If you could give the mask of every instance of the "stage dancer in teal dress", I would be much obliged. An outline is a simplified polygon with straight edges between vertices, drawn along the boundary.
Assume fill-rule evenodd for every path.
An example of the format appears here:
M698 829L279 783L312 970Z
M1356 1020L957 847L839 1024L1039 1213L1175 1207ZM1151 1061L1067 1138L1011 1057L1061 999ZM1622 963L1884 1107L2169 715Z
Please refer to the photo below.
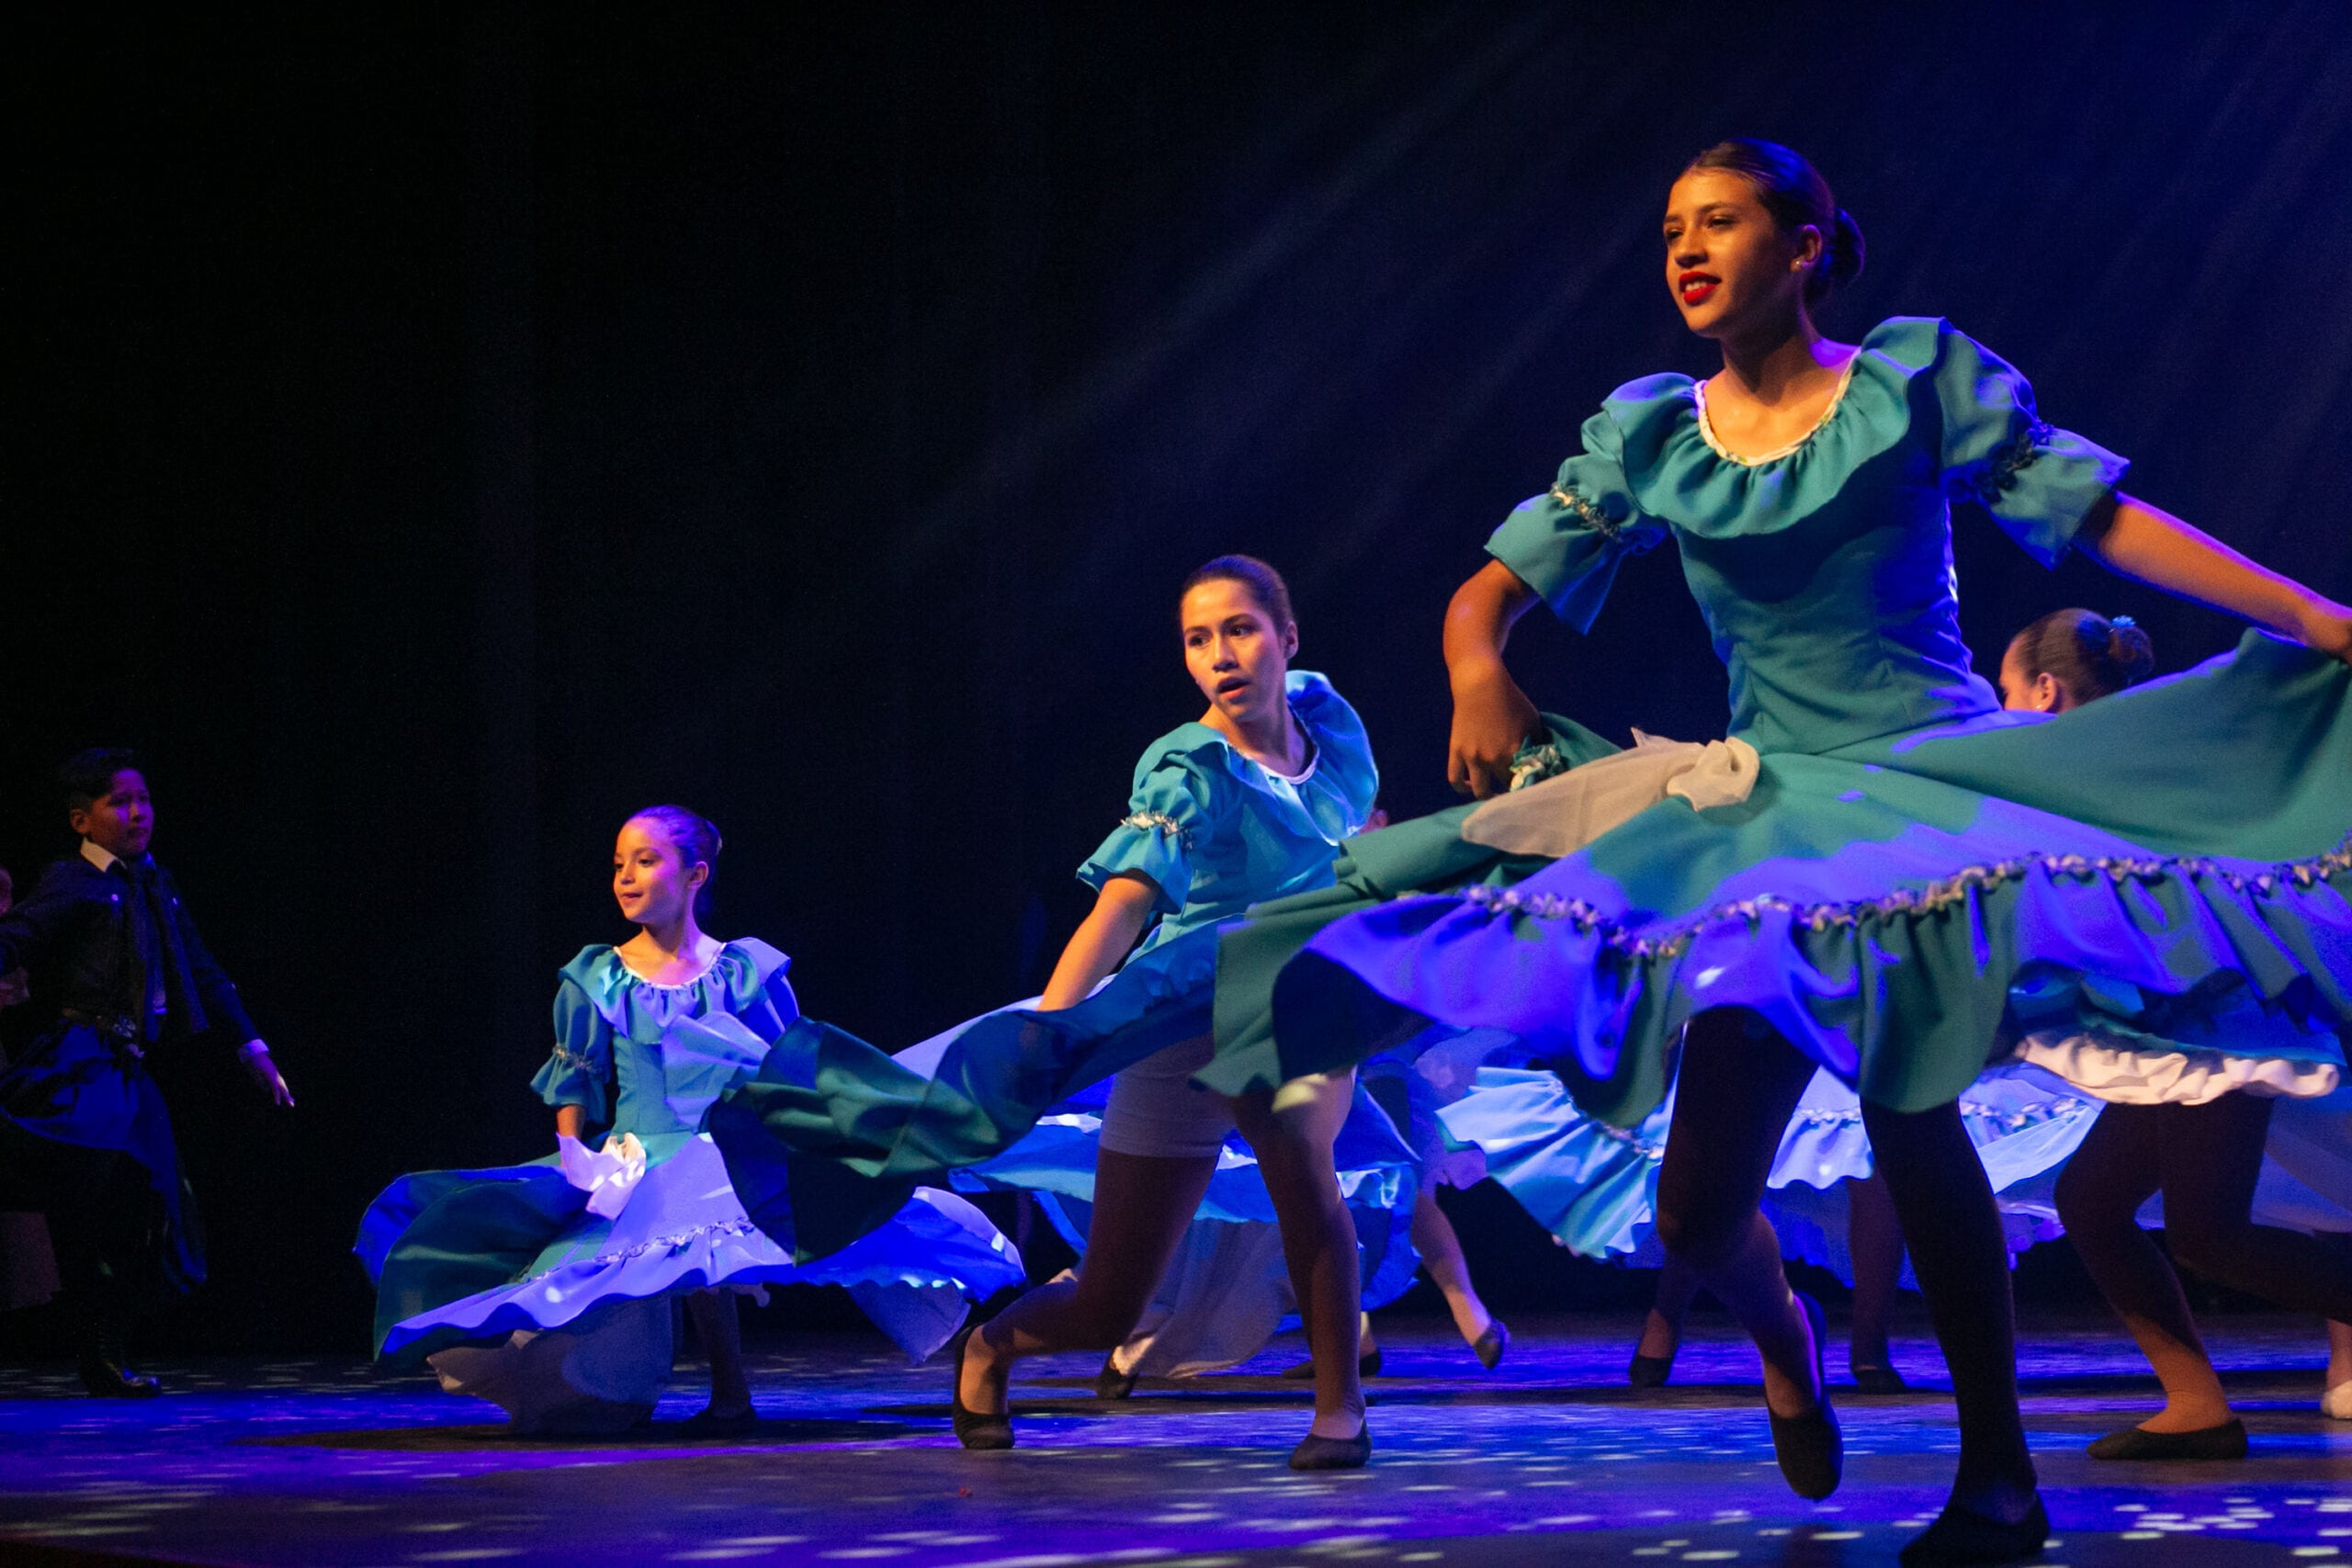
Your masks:
M525 1167L420 1173L398 1179L369 1207L356 1247L378 1285L377 1345L389 1359L427 1359L447 1388L500 1404L520 1430L580 1432L622 1428L647 1418L671 1371L673 1298L681 1298L711 1360L711 1403L690 1424L719 1433L749 1428L754 1415L741 1353L734 1293L775 1283L839 1283L917 1360L951 1337L972 1303L1024 1280L1018 1254L967 1201L941 1190L916 1191L884 1226L820 1264L802 1268L744 1215L701 1122L718 1094L753 1069L798 1015L782 953L753 938L720 942L701 931L698 910L720 847L708 821L679 807L654 807L625 822L616 846L612 891L639 934L618 946L586 947L561 973L551 1055L531 1086L555 1111L560 1152Z
M2145 1204L2160 1191L2171 1257L2222 1284L2327 1318L2335 1346L2352 1314L2352 1254L2337 1236L2305 1234L2313 1220L2338 1233L2352 1228L2352 1215L2320 1171L2342 1171L2352 1146L2343 1088L2315 1101L2295 1093L2312 1074L2309 1060L2251 1055L2263 1038L2297 1032L2294 1021L2248 1009L2226 991L2202 998L2197 1032L2173 1032L2184 1050L2170 1061L2136 1030L2075 1020L2028 1033L2021 1052L2071 1074L2109 1104L2056 1183L2058 1212L2086 1268L2148 1358L2165 1393L2165 1407L2144 1421L2102 1437L2088 1447L2093 1459L2201 1461L2243 1459L2249 1442L2204 1349L2172 1264L2141 1227ZM2000 667L2005 708L2064 713L2134 682L2154 660L2146 635L2128 621L2070 608L2044 616L2012 638ZM2318 1112L2278 1142L2290 1175L2265 1156L2280 1105ZM2284 1175L2298 1193L2292 1220L2270 1224L2261 1190Z
M1037 1006L986 1014L957 1033L928 1077L834 1031L797 1031L713 1113L712 1128L752 1215L816 1256L856 1235L908 1182L980 1164L1017 1144L1049 1109L1115 1072L1102 1126L1086 1258L1077 1279L1041 1286L966 1339L956 1365L956 1429L969 1449L1012 1447L1006 1382L1017 1359L1048 1351L1116 1347L1136 1325L1215 1176L1225 1137L1238 1126L1257 1155L1317 1364L1315 1420L1290 1460L1299 1469L1360 1467L1371 1450L1357 1370L1360 1258L1332 1156L1356 1088L1351 1068L1232 1098L1193 1086L1191 1076L1210 1058L1218 929L1257 902L1329 884L1334 846L1362 827L1376 795L1377 774L1361 720L1324 678L1288 668L1299 642L1287 590L1271 566L1231 555L1208 562L1183 583L1178 613L1182 655L1208 709L1152 744L1136 768L1126 817L1080 871L1098 902L1069 942ZM773 1223L763 1194L790 1195L788 1214Z
M1819 1334L1790 1294L1758 1197L1791 1111L1816 1066L1855 1085L1954 1380L1962 1432L1960 1472L1943 1515L1905 1551L1909 1562L2003 1562L2031 1555L2047 1529L2016 1403L2013 1322L1999 1216L1955 1105L1996 1050L2013 982L2036 967L2128 981L2156 1005L2232 974L2262 1003L2331 1021L2350 1018L2351 754L2352 611L2266 571L2120 489L2124 460L2041 420L2022 376L1944 321L1897 318L1843 345L1818 333L1812 309L1861 262L1860 234L1809 164L1771 143L1725 142L1697 158L1670 190L1663 228L1666 279L1690 327L1721 344L1724 368L1703 382L1660 375L1624 385L1584 427L1585 449L1492 537L1493 560L1455 593L1444 638L1456 704L1450 771L1465 793L1498 791L1537 716L1502 662L1509 627L1540 599L1573 625L1589 625L1626 559L1671 537L1731 676L1731 735L1762 760L1746 798L1702 808L1668 798L1510 888L1404 900L1331 923L1283 971L1275 998L1276 1078L1357 1061L1430 1021L1507 1030L1550 1058L1584 1108L1630 1125L1662 1098L1681 1038L1674 1124L1660 1178L1660 1230L1757 1340L1783 1472L1806 1495L1835 1488L1842 1452L1819 1374ZM1949 502L1978 507L2041 561L2078 548L2120 571L2256 622L2235 655L2062 716L2003 714L1957 634ZM2313 1085L2335 1073L2312 1038Z

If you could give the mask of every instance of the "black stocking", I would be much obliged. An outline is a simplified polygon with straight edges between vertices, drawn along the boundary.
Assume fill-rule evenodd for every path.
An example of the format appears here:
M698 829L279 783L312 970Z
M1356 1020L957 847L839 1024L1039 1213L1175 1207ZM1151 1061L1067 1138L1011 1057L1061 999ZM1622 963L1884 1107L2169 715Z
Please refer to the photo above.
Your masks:
M1745 1012L1721 1009L1698 1015L1686 1031L1677 1081L1675 1104L1658 1183L1657 1219L1660 1238L1748 1331L1766 1364L1768 1399L1779 1416L1799 1416L1812 1407L1815 1390L1811 1334L1789 1292L1776 1236L1758 1205L1774 1154L1815 1066L1792 1046Z
M2005 1235L1989 1182L1954 1102L1917 1113L1902 1113L1865 1101L1864 1117L1877 1171L1886 1180L1954 1387L1962 1451L1953 1501L1988 1518L2015 1520L2030 1506L2035 1482L2018 1404L2013 1305Z
M2210 1279L2289 1308L2339 1321L2352 1320L2352 1257L2330 1242L2298 1232L2252 1224L2250 1216L2273 1100L2240 1092L2202 1104L2154 1106L2159 1123L2166 1232L2178 1262Z

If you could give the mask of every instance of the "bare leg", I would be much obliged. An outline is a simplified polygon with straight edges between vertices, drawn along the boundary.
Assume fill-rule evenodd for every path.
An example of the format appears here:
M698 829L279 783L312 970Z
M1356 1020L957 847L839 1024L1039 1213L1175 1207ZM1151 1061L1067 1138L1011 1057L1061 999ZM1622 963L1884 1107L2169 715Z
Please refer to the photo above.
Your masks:
M1849 1369L1859 1380L1865 1369L1890 1369L1889 1331L1893 1306L1899 1285L1905 1244L1892 1197L1883 1179L1874 1174L1870 1178L1844 1183L1849 1208L1849 1245L1854 1272L1851 1334L1849 1339Z
M713 1416L729 1417L748 1414L753 1408L741 1350L738 1304L732 1292L707 1289L689 1293L684 1300L685 1311L705 1350L710 1366L711 1397L707 1411Z
M2113 1104L2105 1108L2060 1177L2055 1194L2062 1222L2087 1271L2151 1364L2166 1395L2164 1408L2139 1425L2150 1432L2171 1433L2203 1430L2231 1420L2230 1406L2204 1348L2174 1269L2135 1216L2163 1182L2164 1107Z
M1698 1273L1677 1255L1669 1254L1659 1276L1656 1296L1635 1351L1638 1356L1670 1361L1678 1351L1686 1316L1701 1287Z
M2031 1517L2037 1506L2035 1477L2017 1398L2013 1302L2005 1235L1988 1179L1954 1102L1917 1113L1902 1113L1865 1101L1864 1116L1878 1171L1893 1199L1953 1383L1961 1437L1960 1461L1951 1502L1965 1513L1999 1525L2019 1525Z
M1358 1368L1362 1286L1355 1230L1339 1187L1333 1157L1334 1142L1351 1105L1354 1075L1351 1072L1294 1079L1270 1096L1261 1092L1238 1098L1234 1104L1238 1126L1254 1149L1281 1225L1285 1256L1315 1364L1316 1414L1310 1434L1321 1438L1350 1439L1363 1431L1364 1405Z
M2352 1420L2352 1324L2331 1320L2326 1324L2329 1355L2322 1407L2324 1414L2338 1420Z
M1433 1183L1425 1183L1419 1192L1411 1221L1410 1239L1422 1258L1423 1266L1444 1296L1459 1335L1474 1345L1494 1321L1478 1296L1454 1230L1437 1200Z
M1762 1359L1766 1402L1773 1414L1785 1417L1805 1416L1821 1404L1811 1327L1787 1285L1776 1235L1758 1206L1772 1157L1815 1066L1786 1042L1734 1010L1717 1010L1696 1017L1686 1030L1673 1112L1658 1184L1659 1236L1751 1336Z
M1138 1322L1203 1197L1216 1167L1216 1156L1173 1158L1128 1155L1106 1149L1098 1153L1094 1202L1086 1252L1075 1280L1050 1283L1031 1291L970 1337L959 1377L959 1396L967 1410L1000 1415L1007 1409L1007 1385L1013 1362L1024 1357L1064 1350L1112 1348L1124 1341Z

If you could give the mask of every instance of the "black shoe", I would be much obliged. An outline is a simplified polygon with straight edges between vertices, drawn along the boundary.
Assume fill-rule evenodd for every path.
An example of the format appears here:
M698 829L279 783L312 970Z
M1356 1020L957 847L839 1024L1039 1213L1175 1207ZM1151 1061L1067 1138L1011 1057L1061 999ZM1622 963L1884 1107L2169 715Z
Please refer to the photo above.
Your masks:
M1891 1365L1866 1365L1852 1366L1851 1371L1857 1389L1861 1393L1872 1394L1889 1394L1907 1392L1907 1383Z
M1629 1383L1635 1389L1647 1390L1664 1386L1668 1382L1675 1356L1655 1357L1636 1352L1632 1359L1628 1373Z
M1842 1438L1822 1371L1822 1355L1826 1327L1819 1303L1802 1292L1794 1292L1795 1300L1804 1311L1812 1337L1819 1397L1813 1411L1792 1418L1770 1414L1770 1422L1778 1463L1789 1486L1800 1496L1817 1501L1835 1493L1842 1475Z
M1499 1319L1490 1319L1489 1325L1470 1347L1485 1370L1491 1371L1499 1364L1510 1342L1510 1330Z
M1288 1460L1289 1468L1297 1471L1351 1470L1364 1468L1373 1450L1367 1422L1352 1438L1329 1438L1310 1434L1298 1444Z
M1094 1393L1097 1399L1109 1400L1125 1399L1131 1395L1137 1382L1136 1374L1120 1372L1116 1366L1116 1353L1115 1349L1106 1359L1094 1382Z
M756 1429L761 1420L755 1409L720 1416L707 1406L684 1419L680 1425L684 1434L699 1437L731 1437L744 1435Z
M2181 1433L2158 1433L2133 1427L2103 1436L2086 1446L2089 1458L2103 1461L2233 1461L2245 1459L2249 1446L2242 1420L2234 1417L2219 1426Z
M119 1357L93 1352L85 1354L79 1361L79 1374L86 1392L94 1397L126 1400L144 1400L159 1396L162 1391L159 1381L153 1377L135 1372L122 1364Z
M1928 1529L1903 1548L1898 1556L1905 1568L1967 1568L1971 1565L2004 1564L2026 1561L2041 1553L2049 1532L2049 1519L2038 1495L2024 1519L2015 1524L2003 1523L1950 1505Z
M1009 1415L969 1411L961 1402L960 1390L965 1349L979 1325L967 1326L954 1340L952 1360L954 1379L951 1393L951 1419L955 1434L964 1450L978 1451L1006 1450L1014 1447L1014 1432Z

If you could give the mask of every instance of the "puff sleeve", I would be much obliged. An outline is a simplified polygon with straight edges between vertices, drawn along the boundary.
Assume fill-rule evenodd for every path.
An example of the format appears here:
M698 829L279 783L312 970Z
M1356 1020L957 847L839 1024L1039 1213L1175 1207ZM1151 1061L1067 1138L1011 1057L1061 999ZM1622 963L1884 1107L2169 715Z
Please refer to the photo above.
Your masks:
M1608 593L1622 559L1655 547L1665 536L1664 525L1640 514L1623 467L1623 437L1614 419L1605 410L1588 420L1582 428L1583 451L1566 459L1551 490L1517 506L1487 541L1487 551L1535 590L1558 618L1580 631L1589 631Z
M2118 488L2129 468L2127 460L2039 417L2031 387L2018 370L1947 322L1940 322L1934 385L1942 417L1940 457L1948 496L1984 505L1999 526L2046 567L2056 564L2093 510Z
M591 1122L606 1123L612 1119L606 1087L614 1075L610 1025L578 982L567 974L560 984L554 1008L554 1042L548 1061L532 1081L532 1089L550 1106L576 1105L582 1108Z
M1193 855L1216 835L1219 797L1214 778L1188 755L1157 749L1138 765L1129 802L1129 812L1078 872L1080 881L1099 891L1114 875L1137 872L1149 879L1158 890L1154 911L1170 916L1182 908L1193 878Z

